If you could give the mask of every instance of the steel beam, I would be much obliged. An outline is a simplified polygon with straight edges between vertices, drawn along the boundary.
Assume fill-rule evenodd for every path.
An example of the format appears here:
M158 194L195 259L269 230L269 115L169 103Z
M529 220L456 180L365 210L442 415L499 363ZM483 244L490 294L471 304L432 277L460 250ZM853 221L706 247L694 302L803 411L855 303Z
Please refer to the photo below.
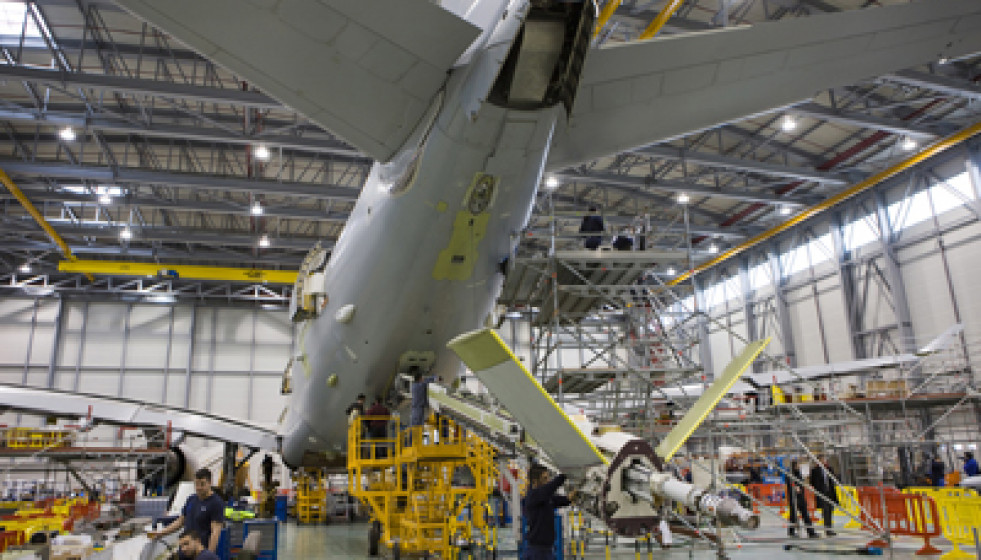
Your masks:
M242 106L258 109L275 109L292 112L270 97L259 92L236 89L181 84L172 82L79 72L69 72L16 65L0 65L0 79L18 80L48 84L66 89L83 88L121 93L162 97L183 101L200 102Z
M773 299L777 318L777 322L780 329L780 339L782 343L786 364L790 367L798 367L795 340L792 328L792 322L785 287L787 279L783 272L776 247L772 246L767 249L767 257L774 283L774 295Z
M278 252L256 256L250 253L238 254L232 251L221 252L198 249L191 251L182 251L171 248L161 247L142 248L129 246L94 244L70 244L75 254L102 255L117 255L132 258L167 259L172 260L197 260L208 262L252 263L256 265L265 267L280 266L292 268L298 267L302 260L303 253L295 251L290 253ZM53 243L27 240L0 242L0 252L22 252L26 251L45 252L56 249Z
M843 214L839 211L832 213L830 228L839 278L839 289L846 318L845 324L851 349L851 359L857 360L867 358L865 348L858 337L859 327L857 312L855 278L853 273L854 265L851 261L850 254L844 241L844 221Z
M70 205L85 204L107 208L119 206L149 208L173 211L198 212L207 212L211 214L251 215L250 205L217 200L197 200L186 198L171 200L131 193L121 197L113 197L108 205L97 202L94 196L65 192L36 189L24 189L25 194L34 201L58 202ZM264 205L262 216L271 217L315 221L345 222L349 216L348 212L326 211L314 208L296 207L278 204L276 205ZM742 238L746 236L736 234L735 237ZM7 198L0 193L0 200Z
M150 171L141 169L88 165L73 165L59 162L0 160L0 168L21 176L33 176L60 179L91 180L105 184L150 184L230 191L299 195L321 199L355 200L359 194L359 188L355 188L323 184L295 182L283 182L267 179L222 176L199 173Z
M963 97L976 100L981 100L981 87L971 81L914 70L905 70L883 76L885 80L925 89L957 97Z
M60 348L62 344L62 339L64 327L66 302L65 298L58 298L58 307L54 327L54 332L48 370L47 374L46 383L46 388L53 388L55 384L55 377L58 367L58 359L60 355Z
M685 193L698 196L729 199L747 202L759 202L777 204L786 204L809 205L820 199L813 197L778 196L770 193L749 191L745 189L718 189L705 185L683 181L667 180L655 180L648 177L642 177L601 172L590 172L585 174L569 173L561 173L555 174L560 180L571 182L587 182L623 190L633 195L642 197L648 195L647 188L672 193Z
M140 226L132 224L133 237L130 243L145 241L160 241L181 244L193 243L214 246L233 246L253 247L257 245L260 234L243 234L239 232L223 232L219 230L208 230L151 226ZM102 238L119 239L120 225L109 226L101 223L56 223L58 234L69 237ZM330 248L332 244L327 238L311 237L279 237L269 236L270 246L264 249L271 251L286 249L305 251L311 249L316 242L321 241L323 246ZM25 233L25 228L8 225L0 225L0 233Z
M103 117L79 114L77 115L29 110L2 109L0 113L0 120L17 121L27 121L41 125L45 124L55 127L69 126L81 130L92 130L108 133L117 133L155 138L176 139L191 141L245 145L261 144L271 149L293 150L303 152L328 154L356 160L360 163L369 164L371 160L355 149L335 139L312 136L299 136L276 134L238 134L222 129L204 126L187 126L155 123L146 125ZM119 140L110 138L109 141Z
M899 326L900 348L903 353L914 353L917 348L912 323L912 319L906 289L895 248L893 244L895 237L888 213L888 204L882 191L878 190L872 194L875 201L880 240L883 248L882 260L885 265L885 277L887 281L897 322Z
M860 128L885 131L896 134L931 140L938 136L942 133L933 128L905 121L879 117L856 112L830 108L813 102L793 106L789 112L819 120L838 123Z
M681 160L711 167L718 167L796 180L810 181L835 186L843 186L848 184L848 179L838 174L791 166L762 162L703 152L687 150L670 146L652 146L632 151L639 155L671 160Z

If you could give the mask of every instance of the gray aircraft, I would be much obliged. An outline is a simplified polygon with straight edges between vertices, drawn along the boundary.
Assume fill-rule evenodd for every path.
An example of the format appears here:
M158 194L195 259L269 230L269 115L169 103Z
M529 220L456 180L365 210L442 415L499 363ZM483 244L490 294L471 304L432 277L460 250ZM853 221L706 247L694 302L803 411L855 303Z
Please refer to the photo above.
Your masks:
M930 0L596 48L590 45L598 7L590 0L116 0L124 7L376 159L343 233L328 255L314 253L302 270L295 311L302 324L293 360L292 395L282 432L282 453L288 464L299 465L305 454L344 451L347 424L343 412L358 393L382 394L398 373L416 365L451 381L462 367L446 342L486 323L544 173L793 104L825 89L944 58L952 59L981 51L981 3L976 0Z

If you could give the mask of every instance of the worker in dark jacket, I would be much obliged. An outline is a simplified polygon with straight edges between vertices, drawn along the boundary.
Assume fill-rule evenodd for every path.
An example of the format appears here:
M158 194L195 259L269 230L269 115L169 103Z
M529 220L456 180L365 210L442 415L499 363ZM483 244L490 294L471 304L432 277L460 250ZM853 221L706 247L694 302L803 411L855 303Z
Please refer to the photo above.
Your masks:
M367 421L368 437L372 439L384 440L388 437L387 428L391 412L385 405L382 396L376 396L373 405L365 411L365 416L371 419ZM387 442L375 445L376 454L376 458L387 458Z
M809 477L809 483L813 489L815 494L816 505L820 508L827 536L835 536L833 529L833 513L839 502L837 495L837 486L833 477L833 473L825 457L821 457L819 464L811 469Z
M583 216L580 228L580 233L602 233L604 230L604 222L602 216L597 215L597 207L589 207L589 214ZM590 249L594 249L598 248L601 242L601 236L597 235L586 237L584 243L585 248Z
M555 494L564 483L567 477L562 473L553 478L547 468L540 465L533 465L529 470L528 478L530 486L522 502L522 513L527 523L528 529L525 538L525 550L523 560L554 560L553 546L556 538L554 515L557 508L569 506L574 493L568 497Z
M797 517L799 515L805 526L809 538L818 538L809 515L804 488L799 481L803 480L797 461L796 460L791 462L790 474L786 477L786 496L789 513L789 518L790 526L788 529L788 536L792 537L796 537L798 524Z
M944 487L946 466L938 454L934 456L930 466L930 473L931 482L934 487Z

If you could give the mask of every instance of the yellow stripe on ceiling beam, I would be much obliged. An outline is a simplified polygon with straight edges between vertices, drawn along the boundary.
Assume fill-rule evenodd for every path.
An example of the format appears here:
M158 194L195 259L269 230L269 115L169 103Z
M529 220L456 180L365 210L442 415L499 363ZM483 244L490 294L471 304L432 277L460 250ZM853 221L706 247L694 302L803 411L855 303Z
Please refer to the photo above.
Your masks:
M975 135L981 133L981 121L937 141L911 157L888 168L866 179L814 206L804 210L782 223L749 239L743 243L724 252L718 256L697 266L692 270L684 273L669 282L668 286L674 286L761 243L766 241L802 222L896 175L925 160L965 141Z
M165 276L172 270L182 279L279 284L293 284L298 276L296 271L267 270L255 269L169 264L88 260L79 260L59 261L59 271L101 275L124 276Z
M70 248L67 244L46 220L43 216L4 170L0 169L0 180L19 202L22 206L33 218L54 243L59 247L64 256L72 262L77 261L77 257L72 253ZM90 274L85 274L90 281L94 281L94 277Z
M601 11L597 19L594 30L593 36L596 37L605 26L613 15L623 0L608 0Z
M644 40L653 38L681 6L685 0L670 0L669 2L641 34L638 40Z

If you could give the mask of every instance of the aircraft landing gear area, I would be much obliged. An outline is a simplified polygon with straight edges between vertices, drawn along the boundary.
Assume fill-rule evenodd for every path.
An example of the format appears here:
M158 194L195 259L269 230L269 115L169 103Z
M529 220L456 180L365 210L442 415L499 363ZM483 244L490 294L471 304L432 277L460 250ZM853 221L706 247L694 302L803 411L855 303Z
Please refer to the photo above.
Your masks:
M458 548L478 542L484 547L493 547L496 542L496 526L487 506L497 475L493 449L480 438L443 416L424 425L401 430L388 418L358 417L350 425L348 435L348 457L349 493L367 506L372 522L369 531L369 555L376 556L381 544L392 549L392 557L397 560L403 555L437 555L443 558L453 558ZM369 422L386 421L386 438L369 438Z

